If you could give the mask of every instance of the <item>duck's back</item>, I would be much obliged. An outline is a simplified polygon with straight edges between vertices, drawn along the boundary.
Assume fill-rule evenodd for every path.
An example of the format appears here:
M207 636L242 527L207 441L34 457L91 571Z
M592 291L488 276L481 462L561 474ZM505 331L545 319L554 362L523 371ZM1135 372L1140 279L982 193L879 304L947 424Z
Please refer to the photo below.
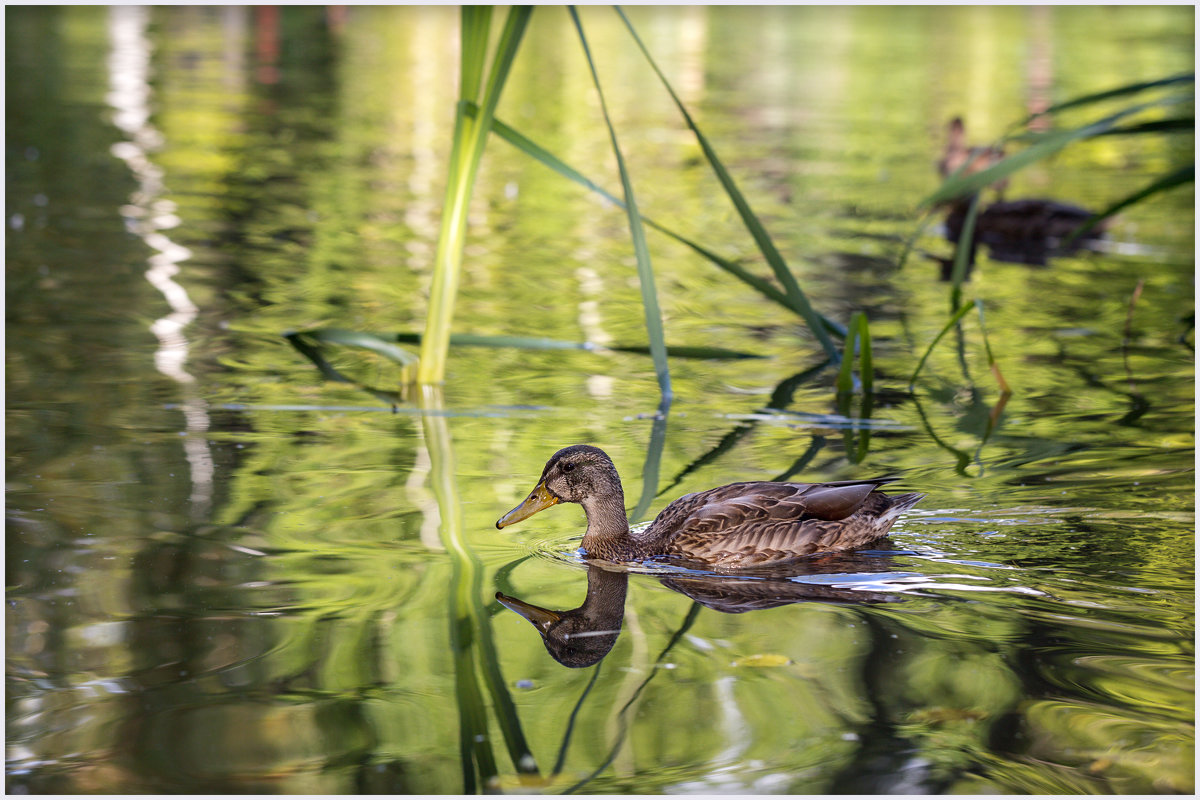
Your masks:
M923 495L915 494L889 496L875 490L884 480L814 484L760 482L736 483L683 497L666 507L642 536L646 548L654 553L717 567L739 568L780 563L815 553L860 547L884 536L902 511L912 507Z

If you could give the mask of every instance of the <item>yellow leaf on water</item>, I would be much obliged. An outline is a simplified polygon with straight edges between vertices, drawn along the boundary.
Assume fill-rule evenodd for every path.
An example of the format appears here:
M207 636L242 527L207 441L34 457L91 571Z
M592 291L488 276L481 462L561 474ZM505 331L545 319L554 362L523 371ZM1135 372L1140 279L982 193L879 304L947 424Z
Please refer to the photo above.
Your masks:
M740 667L773 667L784 666L793 663L790 659L785 656L776 654L757 654L732 662L731 666Z

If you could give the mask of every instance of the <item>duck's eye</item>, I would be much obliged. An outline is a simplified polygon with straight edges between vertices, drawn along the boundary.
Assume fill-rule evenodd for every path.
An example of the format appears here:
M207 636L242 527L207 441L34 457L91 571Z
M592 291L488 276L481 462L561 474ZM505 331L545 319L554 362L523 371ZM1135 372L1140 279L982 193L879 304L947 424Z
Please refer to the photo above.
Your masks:
M575 468L576 464L571 462L569 462L562 465L562 470L565 472L570 472Z

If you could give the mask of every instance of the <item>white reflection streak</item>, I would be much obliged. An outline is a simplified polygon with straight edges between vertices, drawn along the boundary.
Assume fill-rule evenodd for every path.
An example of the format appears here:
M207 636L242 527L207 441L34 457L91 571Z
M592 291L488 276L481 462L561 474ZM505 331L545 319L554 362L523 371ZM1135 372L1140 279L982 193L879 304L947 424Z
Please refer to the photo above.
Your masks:
M127 229L139 236L153 251L144 277L162 294L172 312L152 323L150 329L160 342L154 357L156 369L180 384L187 436L184 441L185 455L190 467L192 487L190 502L194 519L206 517L211 500L214 466L206 435L209 425L207 405L195 392L195 378L184 369L188 355L188 340L183 331L195 319L198 309L182 286L173 279L179 273L179 263L191 257L191 252L160 232L179 225L174 203L164 196L163 170L151 162L147 153L163 144L163 137L150 123L150 44L145 34L149 13L147 7L113 6L109 11L110 55L108 61L110 85L107 101L114 110L113 122L130 140L114 144L110 152L125 162L139 185L121 210Z

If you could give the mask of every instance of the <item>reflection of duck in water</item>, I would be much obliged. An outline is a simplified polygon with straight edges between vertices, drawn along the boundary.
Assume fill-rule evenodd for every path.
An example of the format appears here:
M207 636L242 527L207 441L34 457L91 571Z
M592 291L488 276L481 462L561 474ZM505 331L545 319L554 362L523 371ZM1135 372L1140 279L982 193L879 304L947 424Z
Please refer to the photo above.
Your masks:
M611 571L595 566L588 566L587 594L584 603L579 608L563 611L546 609L497 592L496 597L503 605L531 622L542 637L547 651L563 665L575 668L590 666L605 656L615 644L621 629L628 578L627 573Z
M608 654L620 634L629 573L588 565L587 594L581 607L563 611L546 609L498 592L495 598L502 604L531 622L542 637L547 651L563 665L575 668L590 666ZM854 590L833 585L800 582L784 579L798 571L794 568L774 574L763 572L753 577L685 574L659 578L663 584L707 607L726 613L738 613L809 601L848 603L881 602L894 598L881 592ZM804 564L803 574L823 574L884 571L890 568L889 560L855 554L836 554L829 557L818 557Z
M992 258L999 261L1044 266L1050 256L1067 254L1092 245L1105 236L1107 223L1103 221L1076 239L1064 250L1060 246L1075 230L1093 215L1086 209L1049 199L1030 198L1010 201L997 201L980 210L976 217L975 234L969 250L969 265L974 265L976 248L980 243L986 245ZM943 179L957 172L962 177L980 172L1000 162L1004 157L1004 149L997 147L968 147L965 142L965 130L961 119L957 117L949 123L946 149L937 166ZM969 208L975 195L966 195L951 203L945 222L946 238L956 245L961 238ZM949 280L953 263L952 259L937 259L942 265L942 279ZM1001 195L1009 183L1006 178L991 185Z
M524 502L495 523L501 529L562 501L583 504L588 526L581 545L589 557L621 562L663 558L720 569L736 569L785 563L815 553L858 548L884 536L902 512L916 504L924 495L917 493L889 496L875 489L889 479L812 484L765 482L737 483L685 496L668 505L647 529L632 533L625 515L623 490L614 464L602 450L583 444L560 449L549 460L536 487Z

